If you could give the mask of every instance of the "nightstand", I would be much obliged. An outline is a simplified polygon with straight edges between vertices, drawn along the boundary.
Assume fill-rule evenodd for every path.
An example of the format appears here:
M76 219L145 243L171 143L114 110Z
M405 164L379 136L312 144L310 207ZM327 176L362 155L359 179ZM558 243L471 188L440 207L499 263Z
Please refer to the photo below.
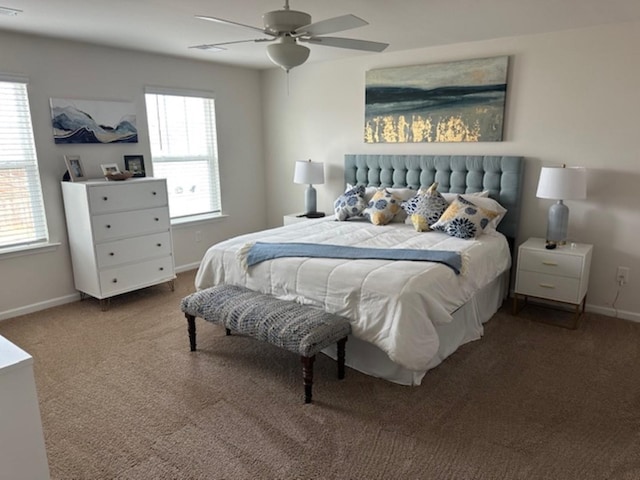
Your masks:
M284 214L283 219L283 225L288 225L292 224L306 221L311 220L317 218L322 218L325 216L324 213L318 214L320 216L310 218L303 215L305 214L301 212L299 213Z
M573 329L577 328L580 317L584 313L593 245L571 243L549 250L545 248L545 239L531 238L519 246L518 253L517 268L513 302L513 314L518 314L518 302L519 296L524 296L525 302L531 297L575 306Z

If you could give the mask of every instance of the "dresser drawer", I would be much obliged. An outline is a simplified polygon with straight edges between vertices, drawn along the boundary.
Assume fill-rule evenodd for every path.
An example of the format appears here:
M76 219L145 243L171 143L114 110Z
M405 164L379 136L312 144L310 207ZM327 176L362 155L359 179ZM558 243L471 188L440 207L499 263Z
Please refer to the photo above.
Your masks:
M519 259L520 263L517 269L567 277L580 278L582 271L583 257L575 255L556 254L532 250L522 250Z
M168 209L164 207L94 216L92 219L92 225L95 241L100 242L107 240L143 235L144 234L164 231L170 229L170 222Z
M101 270L99 274L101 292L103 297L107 297L140 288L171 280L175 278L173 264L173 258L170 256L129 265Z
M110 242L97 245L96 250L98 268L108 267L126 263L133 262L155 257L166 256L171 254L171 237L169 231L166 232Z
M577 278L573 278L549 275L541 273L518 270L517 281L515 291L519 294L526 295L576 304L578 304L583 300L579 297L580 287L580 280Z
M166 185L164 181L139 182L134 181L130 183L116 184L112 184L101 186L92 186L89 190L88 194L90 207L92 214L96 214L128 210L142 209L162 206L167 204L167 198Z

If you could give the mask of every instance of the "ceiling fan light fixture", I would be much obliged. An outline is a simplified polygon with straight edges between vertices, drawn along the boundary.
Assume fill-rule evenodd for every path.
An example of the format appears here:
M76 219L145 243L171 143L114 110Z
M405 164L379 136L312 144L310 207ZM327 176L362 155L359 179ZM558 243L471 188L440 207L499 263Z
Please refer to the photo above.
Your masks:
M267 54L271 61L288 72L289 70L302 64L308 59L310 52L309 48L298 44L290 37L284 37L281 42L269 45L267 48Z

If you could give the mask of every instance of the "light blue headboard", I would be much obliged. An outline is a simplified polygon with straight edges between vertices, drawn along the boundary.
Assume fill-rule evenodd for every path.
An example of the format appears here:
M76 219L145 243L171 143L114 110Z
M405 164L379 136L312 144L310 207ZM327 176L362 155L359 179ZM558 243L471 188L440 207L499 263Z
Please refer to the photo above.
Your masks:
M524 167L524 158L517 156L459 156L346 154L345 159L345 182L354 185L365 185L394 188L414 188L429 187L434 181L438 182L438 192L473 193L489 189L490 195L508 210L497 229L511 240L512 247L518 232L521 203L521 192Z

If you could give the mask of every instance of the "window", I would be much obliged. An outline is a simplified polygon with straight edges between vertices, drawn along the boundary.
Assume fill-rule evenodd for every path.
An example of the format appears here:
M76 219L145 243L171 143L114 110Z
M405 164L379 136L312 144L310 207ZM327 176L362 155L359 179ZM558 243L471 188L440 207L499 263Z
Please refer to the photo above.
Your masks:
M48 242L48 234L29 107L26 79L0 76L0 250L4 249L26 247Z
M172 219L191 216L221 212L214 99L198 93L194 94L153 89L147 89L145 95L153 171L154 177L167 179L169 205Z

